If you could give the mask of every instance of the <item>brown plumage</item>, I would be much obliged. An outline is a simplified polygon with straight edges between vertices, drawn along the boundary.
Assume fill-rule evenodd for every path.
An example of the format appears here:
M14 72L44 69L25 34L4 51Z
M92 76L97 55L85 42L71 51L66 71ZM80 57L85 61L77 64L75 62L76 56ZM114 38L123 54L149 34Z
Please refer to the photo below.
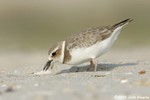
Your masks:
M123 21L111 26L101 27L99 27L89 28L85 30L78 33L72 34L67 40L66 38L66 43L67 49L71 50L71 49L84 47L88 47L96 43L104 40L108 38L113 32L117 27L122 26L127 23L132 21L132 19L127 19Z
M96 65L95 59L103 54L110 49L114 42L117 38L123 26L124 26L133 20L131 19L127 19L111 26L101 27L99 27L89 28L85 30L78 33L73 34L65 40L63 42L57 43L58 44L52 46L49 50L48 55L50 55L49 58L49 62L44 66L43 70L47 70L49 67L51 62L55 60L56 62L56 60L62 63L71 64L77 64L82 63L90 59L91 59L92 63L90 63L96 67L93 68L97 69L96 68L97 63ZM82 54L82 51L84 48L85 53L83 52ZM78 57L79 56L82 55L80 58L79 60ZM81 51L78 51L79 48ZM96 44L96 47L92 47L95 46ZM87 57L86 55L87 53ZM105 40L107 41L104 41ZM105 42L102 42L103 41ZM98 44L100 45L97 45ZM97 49L94 49L95 48ZM54 55L56 56L53 56Z

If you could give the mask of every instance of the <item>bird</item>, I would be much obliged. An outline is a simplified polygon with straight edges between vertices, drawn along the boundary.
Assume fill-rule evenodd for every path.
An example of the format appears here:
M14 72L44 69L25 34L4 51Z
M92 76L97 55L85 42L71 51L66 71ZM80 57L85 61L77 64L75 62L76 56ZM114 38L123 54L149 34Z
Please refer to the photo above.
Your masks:
M86 62L90 62L90 66L87 69L87 71L96 71L97 69L97 61L96 59L101 56L109 50L117 39L123 27L125 26L132 21L134 20L130 18L128 18L116 24L115 24L108 26L100 26L86 29L80 32L76 33L73 34L64 40L52 45L48 52L48 60L43 68L43 71L47 71L49 68L53 69L55 63L58 63L70 65L79 65Z

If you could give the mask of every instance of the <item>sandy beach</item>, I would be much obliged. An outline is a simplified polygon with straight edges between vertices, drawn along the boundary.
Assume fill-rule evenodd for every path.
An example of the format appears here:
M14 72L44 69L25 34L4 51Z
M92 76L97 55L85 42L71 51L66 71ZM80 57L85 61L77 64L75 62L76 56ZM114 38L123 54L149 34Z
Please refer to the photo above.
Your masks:
M17 52L13 53L1 54L0 59L0 71L0 100L59 100L116 100L137 99L150 100L150 77L149 79L150 71L150 55L149 48L139 48L135 49L130 49L125 50L121 49L114 49L109 52L96 60L98 60L98 70L95 72L86 72L89 63L86 63L79 66L72 66L59 64L55 64L54 68L50 74L38 75L33 74L40 71L47 60L47 56L45 52L27 53Z
M150 13L148 13L150 9L150 1L148 0L109 0L94 0L96 1L88 0L0 0L0 100L150 100L150 27ZM74 66L61 64L56 63L52 71L50 69L45 73L41 72L48 59L47 52L52 45L65 40L72 34L80 32L84 30L100 26L107 26L109 27L128 18L134 19L132 22L123 28L116 42L113 46L110 51L97 59L98 63L98 68L96 72L88 72L86 71L90 63L88 62L78 66ZM94 39L92 35L89 39L88 43ZM99 29L94 32L99 33ZM83 36L85 38L89 37Z

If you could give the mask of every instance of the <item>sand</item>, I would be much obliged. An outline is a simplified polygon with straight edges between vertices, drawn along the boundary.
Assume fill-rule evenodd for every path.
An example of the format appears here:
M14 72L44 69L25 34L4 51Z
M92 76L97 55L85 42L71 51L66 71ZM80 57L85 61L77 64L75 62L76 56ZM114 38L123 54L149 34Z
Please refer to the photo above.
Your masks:
M150 98L150 53L149 48L139 48L135 49L113 49L109 52L96 60L98 60L98 70L95 72L86 72L89 63L86 63L79 66L72 66L68 65L56 64L53 70L49 70L49 72L45 74L39 75L34 73L40 72L44 65L47 60L47 56L45 52L32 52L28 53L22 52L14 52L6 53L4 52L0 54L0 100L133 100L137 99L140 100L149 100Z

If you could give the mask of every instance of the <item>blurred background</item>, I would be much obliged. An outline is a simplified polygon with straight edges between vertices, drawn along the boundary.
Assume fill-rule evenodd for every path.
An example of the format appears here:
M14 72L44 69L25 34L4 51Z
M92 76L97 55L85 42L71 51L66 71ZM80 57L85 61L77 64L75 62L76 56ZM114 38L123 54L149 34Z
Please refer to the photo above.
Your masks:
M0 0L0 100L6 100L5 97L9 100L17 100L19 97L22 100L47 100L51 98L55 100L60 99L68 98L68 100L73 98L81 100L85 98L88 100L96 100L101 99L114 97L117 100L128 98L132 98L136 99L142 98L142 100L149 98L148 94L150 93L148 89L150 86L150 15L150 0ZM76 75L74 71L78 71L79 68L57 64L52 71L61 73L62 74L44 76L42 77L38 75L32 75L32 74L42 70L48 58L48 50L52 44L65 39L72 34L91 27L113 25L128 18L133 18L133 22L124 27L118 39L110 51L98 59L98 72L84 73L84 69Z
M150 0L127 0L123 1L117 0L63 0L24 0L1 0L0 3L0 51L13 51L20 50L26 51L43 50L48 49L50 45L56 42L64 39L71 34L75 32L79 32L84 29L91 27L98 26L112 25L127 18L133 18L134 20L132 23L124 28L118 40L114 46L124 48L131 47L144 46L148 46L150 40L149 38L150 34L149 32L150 20L149 22L150 14L149 12L150 8Z
M113 48L134 48L149 47L150 37L150 27L149 29L150 23L149 19L150 17L150 1L148 0L91 0L1 0L0 3L0 48L1 60L7 54L17 52L36 52L41 51L46 53L51 45L52 44L57 42L63 40L72 33L79 32L84 29L91 27L98 26L112 25L127 18L132 18L135 20L131 24L127 25L123 30ZM19 60L21 58L17 56ZM11 61L14 58L12 57Z

